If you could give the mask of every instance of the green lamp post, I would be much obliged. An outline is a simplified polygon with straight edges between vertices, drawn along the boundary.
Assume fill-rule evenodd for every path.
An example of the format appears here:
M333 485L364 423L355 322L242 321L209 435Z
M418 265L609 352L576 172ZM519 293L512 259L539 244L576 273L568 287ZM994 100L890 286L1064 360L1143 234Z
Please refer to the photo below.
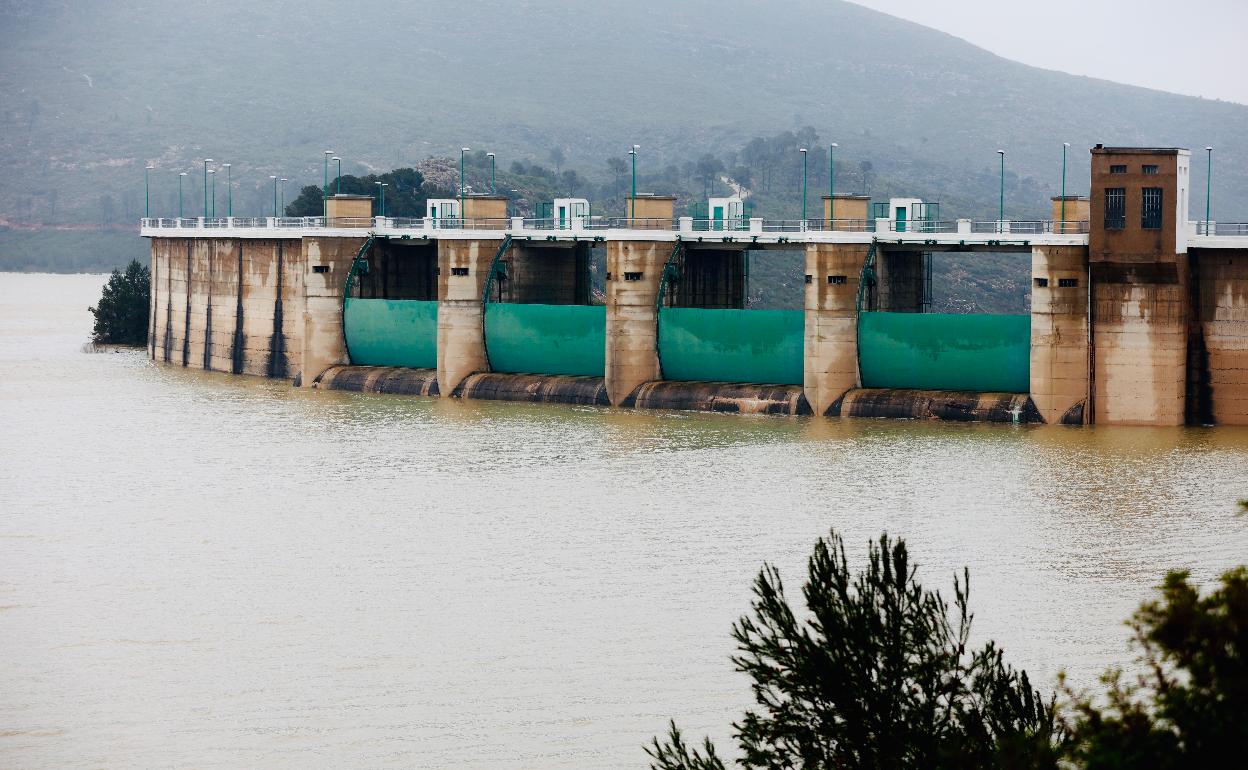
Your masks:
M631 156L632 174L632 181L629 218L630 220L630 227L635 227L635 206L637 190L636 179L636 162L639 148L640 150L640 145L633 145L628 152Z
M279 181L281 185L280 204L280 210L284 217L286 208L285 197L285 183L290 180L286 178L280 178Z
M807 166L808 152L807 148L799 148L802 158L802 188L801 217L802 223L800 228L804 230L806 226L807 212Z
M835 149L839 147L838 143L834 142L830 144L829 153L829 229L835 229L832 223L834 219L835 189L834 181L835 175L834 155Z
M328 180L328 166L330 159L333 154L333 150L324 150L323 177L323 217L327 217Z
M208 173L211 178L211 217L215 219L215 202L216 180L216 169L208 170Z
M228 163L225 163L221 166L226 169L227 173L227 217L232 218L232 164Z
M342 159L336 156L330 159L337 163L336 172L336 195L341 195L341 165Z
M486 154L490 158L491 170L491 183L490 187L491 195L494 195L496 191L495 180L495 174L496 158L495 153L491 152Z
M461 153L459 191L459 217L462 228L464 217L465 181L465 154L472 148L466 147L461 147Z
M1207 179L1206 202L1205 235L1211 235L1210 228L1211 210L1210 212L1211 190L1212 158L1213 146L1206 146L1207 157Z
M154 165L148 164L145 167L145 218L150 218L150 171L154 169Z
M1067 154L1070 144L1066 142L1063 143L1062 158L1061 195L1060 208L1060 228L1062 233L1066 233L1066 184Z
M1004 222L1004 166L1005 150L999 148L998 153L1000 157L1000 185L999 208L999 214L997 222L997 233L1003 232Z
M180 172L178 176L179 185L178 190L178 204L179 220L184 219L183 198L183 178L188 176L187 172Z
M385 206L384 189L389 183L377 182L375 183L379 188L380 211L379 216L383 218L385 217Z
M204 218L209 217L209 212L208 208L209 204L208 179L208 165L213 162L213 159L206 158L203 162L203 188Z
M273 181L273 216L275 219L278 215L278 181L279 177L276 175L270 175L270 177Z

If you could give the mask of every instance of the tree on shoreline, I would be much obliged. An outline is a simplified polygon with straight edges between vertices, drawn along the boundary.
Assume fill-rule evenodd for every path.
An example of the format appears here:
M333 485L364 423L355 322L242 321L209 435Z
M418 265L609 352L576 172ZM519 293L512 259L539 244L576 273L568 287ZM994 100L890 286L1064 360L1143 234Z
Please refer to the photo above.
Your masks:
M88 308L95 318L92 338L95 343L140 346L147 345L150 304L150 269L133 259L127 266L124 272L114 270L103 290L101 299L96 306Z

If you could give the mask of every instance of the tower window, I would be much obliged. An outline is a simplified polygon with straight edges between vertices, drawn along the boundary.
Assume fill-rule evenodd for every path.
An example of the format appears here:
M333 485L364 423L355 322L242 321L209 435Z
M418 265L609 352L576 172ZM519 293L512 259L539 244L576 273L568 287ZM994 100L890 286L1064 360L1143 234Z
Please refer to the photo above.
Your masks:
M1126 215L1125 204L1125 188L1105 188L1105 214L1104 225L1106 230L1120 230L1125 228Z
M1158 166L1156 165L1147 164L1142 166L1142 170L1143 174L1148 175L1158 175Z
M1124 163L1120 165L1110 165L1110 174L1127 174L1127 167Z
M1157 230L1162 228L1162 207L1163 193L1162 188L1143 188L1142 227L1149 230Z

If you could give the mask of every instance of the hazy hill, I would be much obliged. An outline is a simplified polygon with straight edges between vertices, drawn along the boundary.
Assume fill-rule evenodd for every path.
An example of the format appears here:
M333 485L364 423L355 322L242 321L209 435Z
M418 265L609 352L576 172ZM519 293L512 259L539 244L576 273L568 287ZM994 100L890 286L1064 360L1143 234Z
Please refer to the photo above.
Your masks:
M387 168L465 145L494 149L502 159L545 156L552 147L563 148L570 164L594 171L633 142L643 145L642 168L681 159L703 150L737 150L750 135L808 124L841 145L842 158L871 160L879 172L929 190L982 193L981 214L995 209L996 147L1006 147L1020 193L1006 205L1019 213L1039 213L1058 184L1061 141L1072 142L1071 188L1086 187L1087 148L1096 142L1220 147L1215 175L1215 216L1248 218L1248 108L1039 70L1003 59L942 33L837 0L722 0L557 2L553 0L481 0L471 3L303 0L88 0L73 3L2 0L0 18L0 215L15 221L126 220L143 208L142 166L150 159L158 168L152 185L164 214L176 201L176 173L205 155L233 162L244 205L262 205L269 172L307 181L319 180L321 151L330 147L348 159L343 171ZM201 182L191 173L185 199L198 205Z

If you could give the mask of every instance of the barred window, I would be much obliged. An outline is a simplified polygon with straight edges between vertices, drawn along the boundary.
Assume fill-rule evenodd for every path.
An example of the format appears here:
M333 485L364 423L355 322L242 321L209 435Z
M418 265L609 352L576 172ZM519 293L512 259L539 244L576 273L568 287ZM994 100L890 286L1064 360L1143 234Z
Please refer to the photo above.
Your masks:
M1127 167L1125 164L1117 165L1110 165L1110 174L1127 174Z
M1143 174L1148 175L1156 175L1159 173L1157 165L1151 165L1147 164L1142 166L1142 170Z
M1125 201L1125 188L1105 188L1105 229L1124 229L1126 220Z
M1163 192L1161 188L1143 188L1142 228L1152 230L1161 229L1163 216L1162 209Z

